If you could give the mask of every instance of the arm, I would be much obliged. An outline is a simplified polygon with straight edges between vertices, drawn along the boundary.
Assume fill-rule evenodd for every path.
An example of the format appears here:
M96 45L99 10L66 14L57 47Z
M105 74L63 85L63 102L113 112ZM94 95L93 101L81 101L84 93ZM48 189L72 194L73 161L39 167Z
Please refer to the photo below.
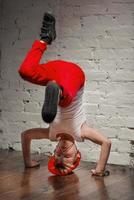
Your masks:
M35 129L30 129L26 131L21 134L21 138L22 150L23 156L25 167L34 167L39 166L39 162L34 160L31 160L31 155L30 151L31 141L34 139L49 139L49 128L33 128Z
M88 127L85 123L82 128L82 136L84 139L88 139L97 144L101 145L101 150L99 160L97 164L96 169L93 169L92 171L93 175L100 175L98 174L102 175L105 170L105 166L106 168L107 161L109 157L111 146L111 141L104 136L100 133L92 128Z

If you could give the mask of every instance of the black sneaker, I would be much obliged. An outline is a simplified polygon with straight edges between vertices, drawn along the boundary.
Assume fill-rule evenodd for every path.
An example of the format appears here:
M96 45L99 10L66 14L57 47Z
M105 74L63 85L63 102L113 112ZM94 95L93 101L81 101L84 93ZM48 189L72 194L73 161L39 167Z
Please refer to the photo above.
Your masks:
M48 43L49 44L51 44L52 41L55 40L56 36L56 32L55 25L56 21L54 16L49 13L45 13L43 19L41 30L41 35L40 33L41 40L42 40Z
M54 82L49 82L46 87L45 94L45 99L42 109L42 116L43 120L47 123L51 123L54 119L57 113L57 107L59 100L60 91L60 87Z

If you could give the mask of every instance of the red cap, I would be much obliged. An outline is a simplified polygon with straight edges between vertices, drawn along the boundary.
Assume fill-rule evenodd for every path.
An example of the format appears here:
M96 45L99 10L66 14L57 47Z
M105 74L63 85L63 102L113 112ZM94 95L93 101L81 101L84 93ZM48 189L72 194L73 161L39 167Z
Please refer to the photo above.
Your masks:
M59 168L55 165L56 160L55 155L51 156L48 162L48 169L52 174L59 175L63 176L68 174L72 172L80 163L81 157L81 153L78 151L77 150L76 161L71 165L73 166L71 166L64 171Z

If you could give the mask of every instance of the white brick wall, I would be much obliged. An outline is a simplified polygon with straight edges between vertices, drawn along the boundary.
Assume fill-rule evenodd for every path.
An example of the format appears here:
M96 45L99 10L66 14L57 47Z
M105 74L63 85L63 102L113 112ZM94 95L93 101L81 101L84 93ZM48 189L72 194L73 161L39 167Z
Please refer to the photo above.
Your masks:
M38 38L43 13L48 10L53 12L57 19L57 40L49 48L42 61L54 59L63 59L72 61L77 63L84 69L86 76L85 96L84 94L87 121L90 126L95 128L111 139L113 144L109 160L109 163L128 165L134 166L134 101L134 7L134 0L116 0L112 1L86 0L51 0L41 1L32 0L26 1L16 0L8 1L0 0L0 17L1 21L0 44L0 54L1 56L0 65L0 148L7 148L11 147L17 150L21 150L20 139L20 133L28 128L39 127L46 127L41 118L40 112L44 96L44 88L24 81L19 76L17 70L32 43L34 39ZM86 140L85 143L78 144L81 150L83 160L97 161L100 151L100 147ZM32 151L40 153L44 152L48 154L52 152L55 144L48 141L41 140L32 142Z

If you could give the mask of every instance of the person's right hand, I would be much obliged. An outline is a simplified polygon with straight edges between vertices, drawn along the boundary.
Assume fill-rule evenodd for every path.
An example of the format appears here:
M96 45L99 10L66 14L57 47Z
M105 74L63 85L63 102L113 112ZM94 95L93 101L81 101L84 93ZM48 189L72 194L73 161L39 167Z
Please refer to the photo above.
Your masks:
M108 170L98 171L95 169L91 169L91 172L92 176L97 176L101 177L110 175L110 171Z

